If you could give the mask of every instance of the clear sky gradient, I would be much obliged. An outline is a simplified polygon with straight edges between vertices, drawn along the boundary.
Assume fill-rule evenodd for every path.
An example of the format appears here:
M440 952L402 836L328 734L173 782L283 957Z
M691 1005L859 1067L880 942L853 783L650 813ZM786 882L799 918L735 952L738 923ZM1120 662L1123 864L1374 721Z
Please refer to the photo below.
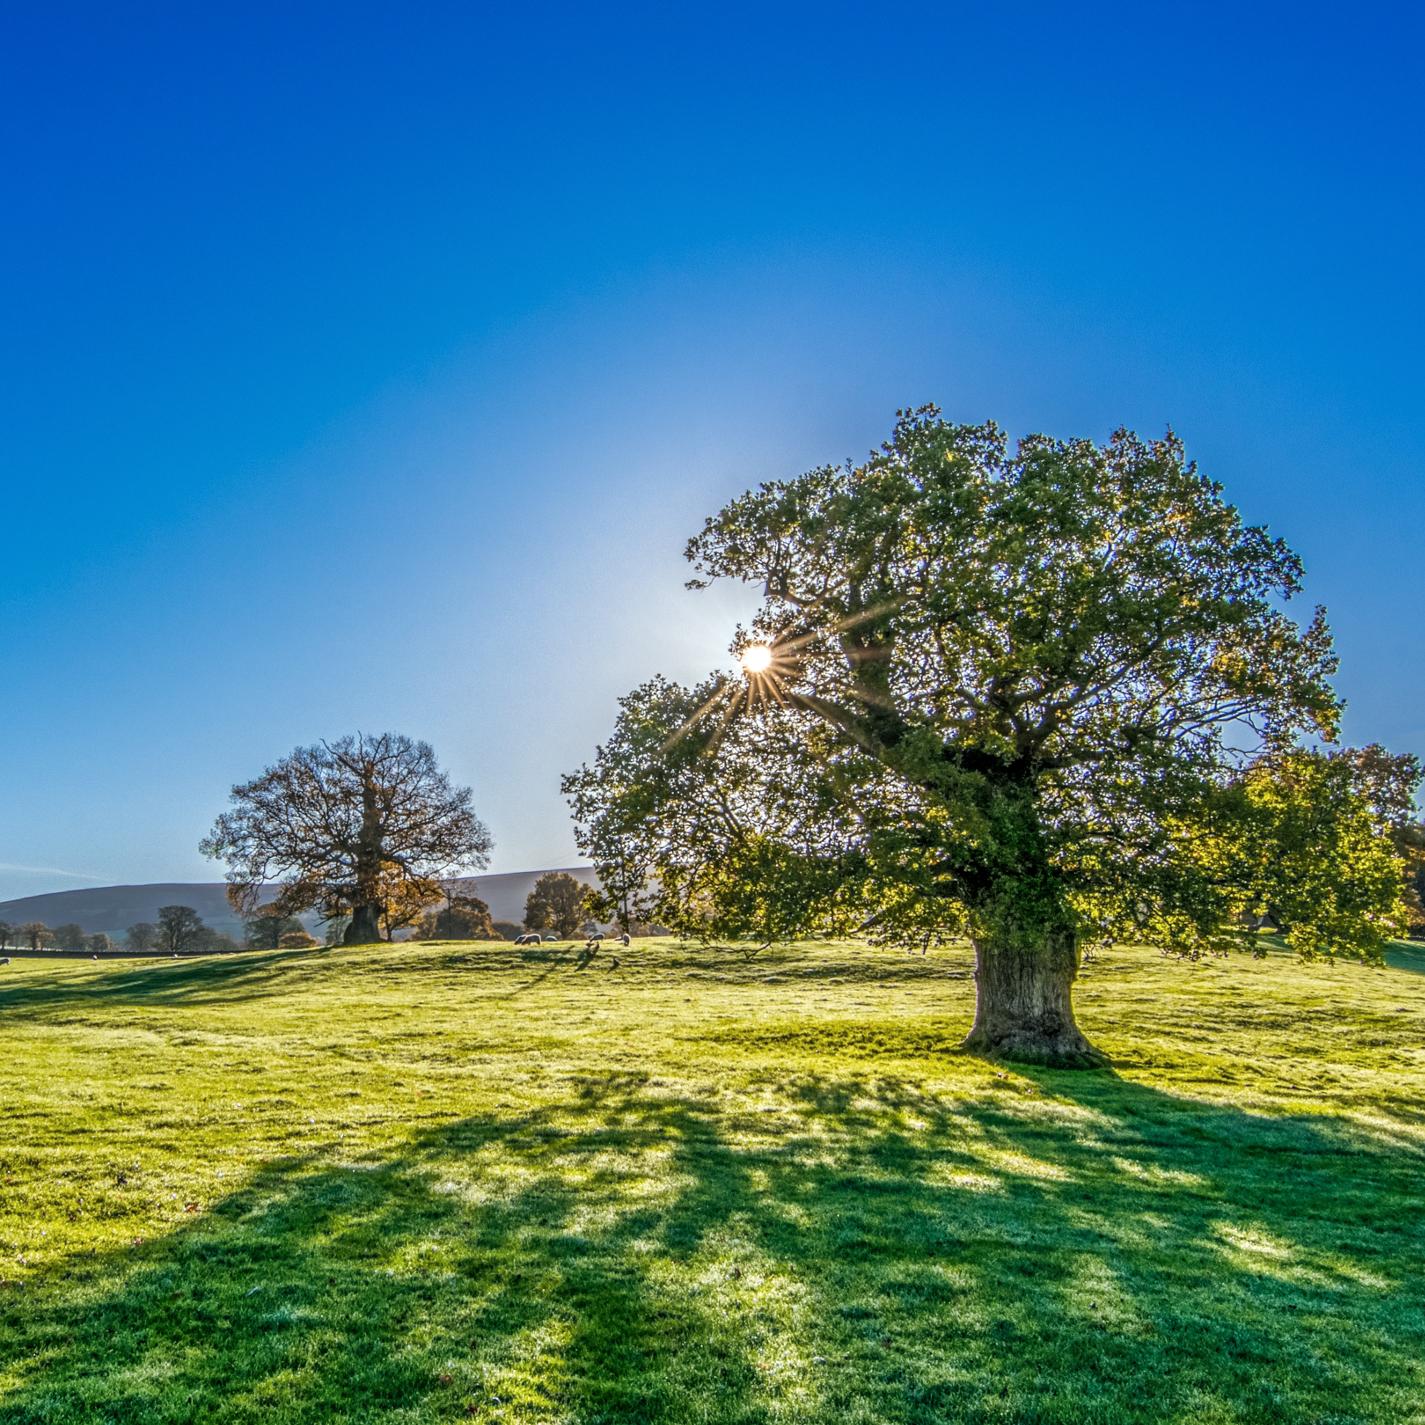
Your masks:
M0 897L90 883L215 877L195 848L230 787L298 744L360 728L428 738L494 830L498 871L569 863L575 852L557 782L612 726L615 697L655 671L691 678L720 663L746 595L685 593L681 543L721 501L757 481L864 453L886 435L896 407L935 399L954 417L1065 435L1174 428L1245 512L1297 546L1338 634L1349 738L1425 753L1425 626L1421 605L1425 163L1419 7L1385 6L373 6L8 6L1 41L0 344Z

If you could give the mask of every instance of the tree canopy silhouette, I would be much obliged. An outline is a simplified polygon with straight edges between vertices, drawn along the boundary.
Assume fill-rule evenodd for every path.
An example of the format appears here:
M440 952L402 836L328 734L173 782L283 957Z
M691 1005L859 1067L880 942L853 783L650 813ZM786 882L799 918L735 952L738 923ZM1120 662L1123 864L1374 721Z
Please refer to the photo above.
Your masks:
M159 908L156 932L156 948L166 954L181 954L195 951L203 945L208 928L195 908L184 905L167 905Z

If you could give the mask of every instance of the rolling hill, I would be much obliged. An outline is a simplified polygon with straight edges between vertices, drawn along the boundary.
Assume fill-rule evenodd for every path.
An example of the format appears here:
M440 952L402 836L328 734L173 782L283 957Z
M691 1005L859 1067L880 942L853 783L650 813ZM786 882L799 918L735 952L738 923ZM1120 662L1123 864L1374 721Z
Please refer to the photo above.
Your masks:
M174 904L192 906L211 927L235 936L241 935L242 921L227 902L225 882L101 886L55 892L0 902L0 920L15 925L38 920L51 926L77 922L88 933L104 932L118 940L136 922L156 920L159 906ZM489 904L493 919L522 922L526 897L542 870L467 877L460 882ZM591 866L560 868L584 881L594 879Z

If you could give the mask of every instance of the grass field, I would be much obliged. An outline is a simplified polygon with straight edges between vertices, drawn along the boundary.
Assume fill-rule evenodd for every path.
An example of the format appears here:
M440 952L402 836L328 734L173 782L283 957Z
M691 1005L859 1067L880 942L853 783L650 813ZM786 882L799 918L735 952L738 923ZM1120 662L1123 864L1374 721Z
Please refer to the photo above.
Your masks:
M1425 1422L1425 977L1420 952L1402 949L1389 969L1300 965L1281 955L1184 965L1128 949L1098 956L1080 983L1081 1020L1117 1066L1096 1074L998 1068L957 1054L973 998L966 956L909 957L850 946L796 947L755 957L651 942L585 963L574 949L431 945L102 964L29 960L0 968L0 1422L464 1421L541 1422Z

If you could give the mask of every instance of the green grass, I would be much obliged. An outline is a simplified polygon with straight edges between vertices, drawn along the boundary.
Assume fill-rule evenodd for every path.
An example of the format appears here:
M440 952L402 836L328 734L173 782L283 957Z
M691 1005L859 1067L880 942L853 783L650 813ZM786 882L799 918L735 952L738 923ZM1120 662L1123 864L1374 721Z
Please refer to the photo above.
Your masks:
M908 957L846 945L769 951L754 959L656 942L585 962L572 950L446 945L279 953L183 962L16 962L0 971L0 1422L593 1421L740 1422L1425 1422L1425 974L1299 964L1282 955L1182 964L1128 949L1100 955L1080 981L1081 1018L1116 1070L1082 1073L1002 1069L957 1054L973 998L965 956Z

